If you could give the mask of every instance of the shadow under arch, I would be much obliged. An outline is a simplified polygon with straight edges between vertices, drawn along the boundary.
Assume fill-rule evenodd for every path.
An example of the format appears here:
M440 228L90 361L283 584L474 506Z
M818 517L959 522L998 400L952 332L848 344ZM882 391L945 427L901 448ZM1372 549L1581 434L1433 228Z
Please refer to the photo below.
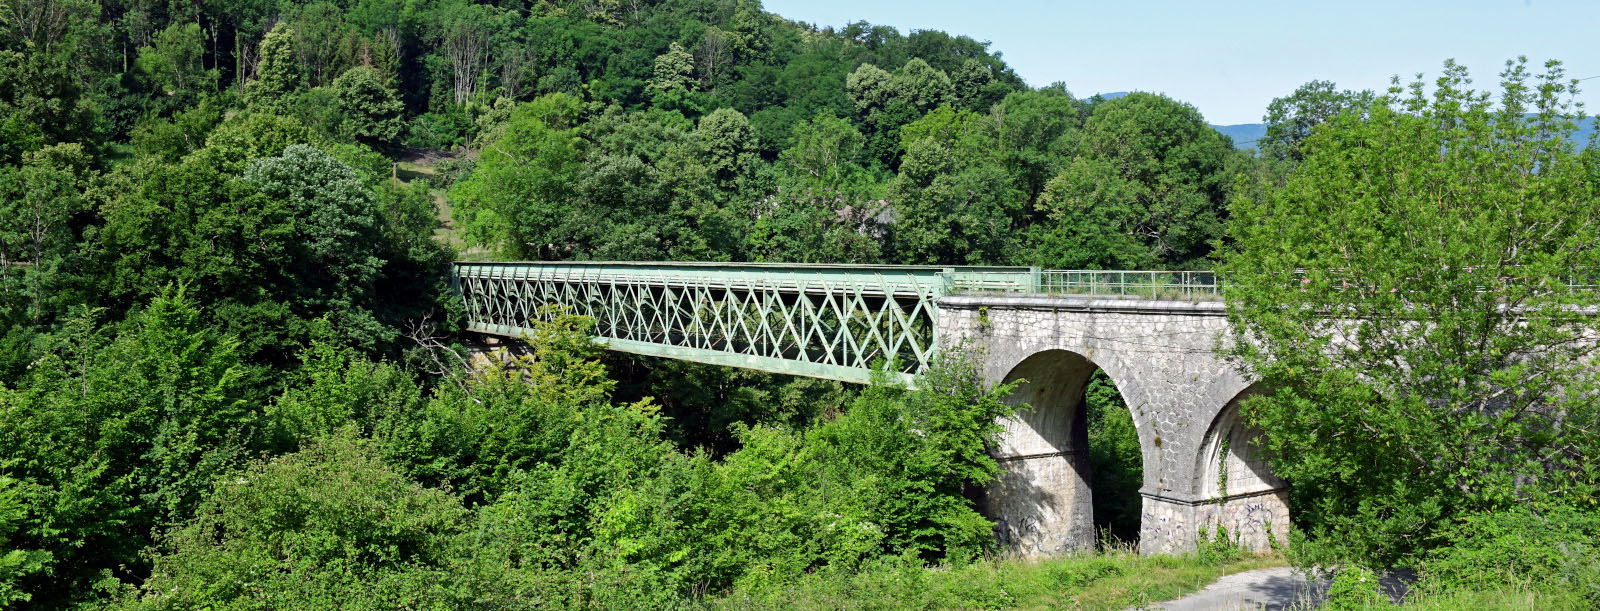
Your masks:
M1016 417L1002 421L1003 430L994 453L1003 470L985 497L988 514L996 520L996 535L1000 545L1023 557L1042 557L1095 548L1093 485L1085 391L1101 367L1082 354L1062 349L1050 349L1031 354L1014 365L1004 377L1003 382L1023 381L1007 399L1013 405L1028 404ZM1119 397L1127 396L1113 377L1111 383ZM1118 492L1137 496L1137 482L1132 489ZM1142 462L1142 454L1135 451L1133 460ZM1133 431L1133 443L1138 443L1138 433ZM1119 409L1128 410L1118 401Z
M1254 383L1240 392L1221 409L1213 420L1201 442L1193 471L1196 475L1193 492L1196 498L1205 500L1198 507L1196 519L1204 530L1213 530L1219 525L1227 530L1229 537L1247 549L1265 551L1275 544L1287 544L1290 516L1288 502L1288 484L1272 472L1255 440L1261 435L1261 430L1245 421L1240 412L1243 402L1266 391Z

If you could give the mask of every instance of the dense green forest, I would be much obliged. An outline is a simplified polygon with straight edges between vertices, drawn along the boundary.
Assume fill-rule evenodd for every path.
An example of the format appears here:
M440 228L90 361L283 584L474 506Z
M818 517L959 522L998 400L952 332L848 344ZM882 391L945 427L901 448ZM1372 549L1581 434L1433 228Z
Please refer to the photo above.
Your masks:
M1509 64L1497 96L1472 90L1453 64L1436 84L1355 93L1318 80L1273 102L1258 152L1238 151L1189 104L1151 93L1079 99L1062 84L1030 88L985 44L961 36L856 23L835 30L788 21L746 0L123 2L0 0L0 607L267 608L780 606L807 591L814 606L885 595L877 604L989 607L1017 604L1003 578L939 588L929 584L998 554L975 498L999 468L985 451L1010 407L955 350L913 392L598 353L576 315L540 327L524 357L467 368L446 267L461 258L1037 265L1058 268L1222 268L1237 278L1238 357L1279 389L1250 408L1276 469L1295 483L1297 562L1420 567L1443 588L1510 583L1600 602L1596 443L1593 354L1553 347L1597 328L1589 317L1561 315L1505 333L1502 305L1581 314L1594 292L1542 290L1543 281L1599 268L1600 147L1574 147L1573 87L1555 65L1538 77ZM1096 516L1109 548L1138 536L1139 447L1117 389L1101 374L1086 392L1097 490ZM1378 321L1421 307L1438 327L1376 327L1357 334L1378 359L1329 354L1316 313L1335 308ZM1363 286L1320 301L1288 289L1280 270L1311 269L1313 286ZM1047 578L1059 590L1131 569L1110 561Z

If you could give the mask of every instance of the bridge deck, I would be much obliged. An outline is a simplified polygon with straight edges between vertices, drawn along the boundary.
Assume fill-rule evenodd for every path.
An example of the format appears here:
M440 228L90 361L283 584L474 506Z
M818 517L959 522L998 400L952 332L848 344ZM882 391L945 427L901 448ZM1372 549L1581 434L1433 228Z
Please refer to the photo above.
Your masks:
M549 320L562 311L593 317L597 341L616 351L852 382L868 382L878 369L908 385L938 354L939 298L960 294L1072 293L1120 297L1216 299L1217 283L1209 272L1154 272L1042 270L1036 267L963 267L695 263L677 262L466 262L453 264L453 288L462 297L471 331L516 337L529 332L532 320Z

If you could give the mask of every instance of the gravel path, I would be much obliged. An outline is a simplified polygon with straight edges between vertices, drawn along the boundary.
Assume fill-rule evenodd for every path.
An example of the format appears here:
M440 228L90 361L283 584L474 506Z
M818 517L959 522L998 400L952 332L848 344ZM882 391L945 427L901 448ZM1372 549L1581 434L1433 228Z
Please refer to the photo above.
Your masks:
M1265 610L1272 611L1315 608L1327 590L1326 580L1310 581L1304 573L1297 573L1289 567L1276 567L1243 572L1225 576L1198 592L1184 598L1157 604L1157 608L1172 611L1206 611Z
M1198 592L1184 598L1155 604L1155 608L1173 611L1237 611L1241 610L1292 611L1309 611L1321 608L1331 584L1331 576L1320 570L1321 577L1314 579L1289 567L1277 567L1243 572L1225 576ZM1378 587L1394 603L1399 604L1416 578L1410 571L1398 570L1384 573L1379 578Z

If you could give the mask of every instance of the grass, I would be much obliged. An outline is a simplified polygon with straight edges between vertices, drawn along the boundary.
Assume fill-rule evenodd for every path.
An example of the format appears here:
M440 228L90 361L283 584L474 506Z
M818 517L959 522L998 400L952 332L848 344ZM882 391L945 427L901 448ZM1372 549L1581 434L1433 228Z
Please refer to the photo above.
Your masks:
M1143 557L1126 549L1043 560L991 560L958 567L945 566L926 568L913 560L885 561L854 573L830 572L809 575L790 583L745 583L726 596L705 601L704 606L713 609L1050 609L1121 610L1181 597L1200 589L1226 574L1286 564L1280 555L1209 560L1194 556Z
M1569 591L1558 591L1542 590L1520 585L1510 585L1494 589L1478 590L1458 590L1439 593L1429 593L1417 592L1407 597L1400 609L1427 611L1527 610L1531 611L1592 609L1592 603Z

